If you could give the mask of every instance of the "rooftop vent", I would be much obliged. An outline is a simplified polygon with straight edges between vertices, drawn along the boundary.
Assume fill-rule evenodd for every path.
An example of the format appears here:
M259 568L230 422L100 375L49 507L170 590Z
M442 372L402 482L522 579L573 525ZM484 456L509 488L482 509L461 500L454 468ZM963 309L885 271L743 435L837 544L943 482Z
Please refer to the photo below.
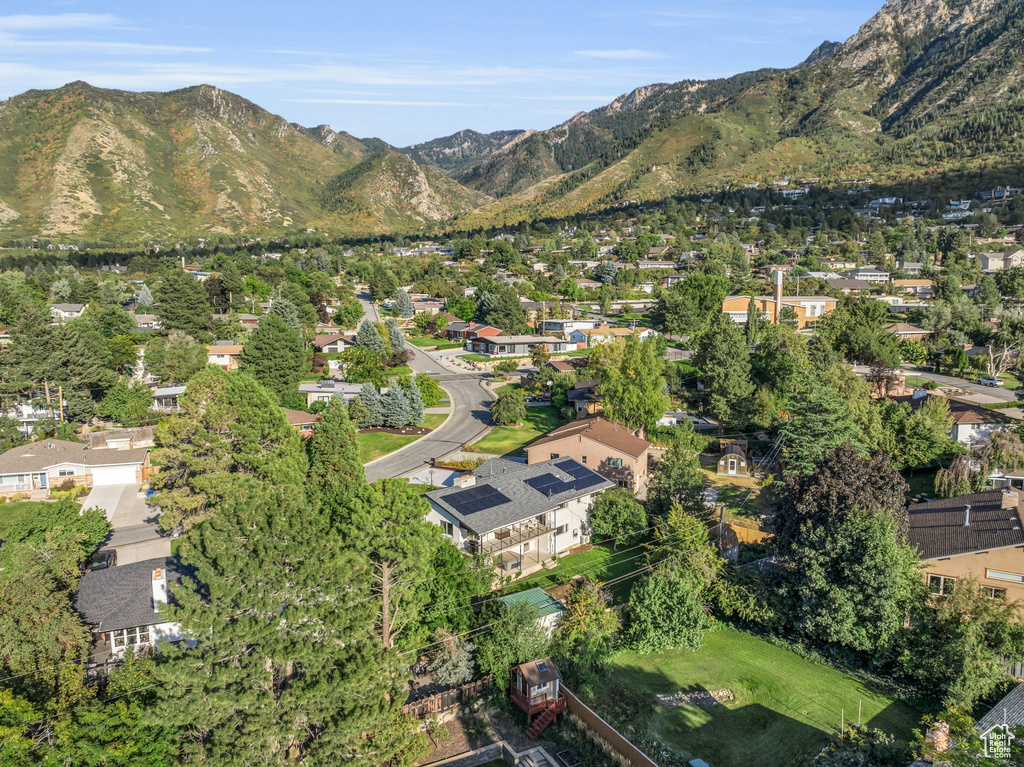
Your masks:
M964 510L964 519L963 526L966 527L970 525L970 515L971 507L968 503Z

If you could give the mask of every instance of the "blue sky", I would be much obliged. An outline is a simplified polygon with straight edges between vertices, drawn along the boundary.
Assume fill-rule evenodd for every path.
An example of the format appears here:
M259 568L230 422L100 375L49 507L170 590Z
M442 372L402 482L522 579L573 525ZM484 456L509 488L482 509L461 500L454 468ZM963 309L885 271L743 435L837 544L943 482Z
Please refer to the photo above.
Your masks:
M675 0L520 0L513 2L451 0L303 2L171 0L167 2L11 2L0 13L0 99L34 88L50 88L81 79L101 87L162 91L206 82L237 93L290 120L311 126L324 123L359 136L378 136L398 146L428 140L466 127L484 132L506 128L548 128L583 110L593 109L642 84L724 76L762 67L795 65L824 39L845 40L881 6L881 0Z

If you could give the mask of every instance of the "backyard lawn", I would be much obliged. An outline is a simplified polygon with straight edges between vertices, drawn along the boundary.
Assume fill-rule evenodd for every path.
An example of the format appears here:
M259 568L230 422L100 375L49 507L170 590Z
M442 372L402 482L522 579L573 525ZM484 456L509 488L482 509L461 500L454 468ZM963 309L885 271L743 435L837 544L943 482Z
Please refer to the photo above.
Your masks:
M508 427L496 427L473 446L478 452L489 453L500 455L519 454L526 445L560 425L561 421L555 407L543 406L527 407L524 424L518 428Z
M638 570L646 564L645 549L630 546L619 552L613 551L611 544L598 544L587 551L559 557L557 566L525 577L521 582L509 585L502 593L512 593L534 587L545 589L566 581L575 575L582 574L591 579L605 582ZM622 601L627 595L636 578L630 578L609 588L617 602Z
M842 719L849 723L857 722L859 705L863 722L907 741L922 713L872 689L853 677L746 634L725 628L707 635L703 647L694 652L685 649L650 655L620 654L613 662L617 679L625 687L649 696L654 711L648 732L683 760L699 758L716 767L747 767L754 763L764 767L789 765L802 756L814 756L826 743L830 734L839 730ZM683 705L676 708L661 708L654 693L730 690L736 699L712 706Z
M360 459L364 464L388 454L418 439L424 435L409 435L393 434L385 432L375 432L365 434L357 433L356 440L359 450ZM422 426L429 429L434 429L441 425L449 415L445 413L426 414Z
M724 516L726 520L742 526L755 529L759 528L761 514L768 514L772 513L771 492L761 487L759 481L751 477L719 476L712 470L704 469L705 486L718 489L718 503L725 503Z

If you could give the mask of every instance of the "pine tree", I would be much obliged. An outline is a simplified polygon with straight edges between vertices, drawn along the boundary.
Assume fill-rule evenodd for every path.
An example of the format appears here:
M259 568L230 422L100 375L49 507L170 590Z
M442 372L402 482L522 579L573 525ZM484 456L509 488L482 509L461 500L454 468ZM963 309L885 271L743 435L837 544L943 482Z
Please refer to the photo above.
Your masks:
M425 416L425 411L423 399L419 388L414 378L410 378L408 388L406 392L407 416L409 425L418 426L423 423Z
M266 388L276 394L279 398L297 391L297 385L302 376L309 368L309 363L302 339L297 331L287 325L284 319L272 313L264 316L258 328L252 332L243 347L239 360L239 369L249 373Z
M236 264L232 261L226 261L219 272L223 291L227 298L231 308L244 305L244 297L245 291L243 278L241 272Z
M407 292L403 290L398 290L395 296L394 303L394 309L399 316L403 318L408 318L413 316L415 312L411 298Z
M285 418L273 395L249 375L208 367L190 380L187 392L180 397L180 410L157 425L154 459L162 465L162 471L151 480L158 492L154 500L163 513L161 522L168 530L179 524L190 525L215 511L236 474L250 475L268 482L288 485L301 494L308 466L301 439Z
M171 331L167 336L154 338L146 347L143 358L146 369L149 373L160 380L161 385L167 386L185 383L208 364L208 353L206 347L181 331Z
M368 281L369 290L374 301L381 302L395 295L398 288L398 282L391 270L383 265L378 263L374 268Z
M153 296L148 286L144 282L136 296L136 302L139 307L148 307L152 305L154 301Z
M711 414L725 426L737 425L745 420L754 388L750 375L751 367L748 348L742 333L727 313L720 313L713 320L708 330L700 339L693 364L701 371L701 376L707 395L707 403Z
M420 627L418 612L427 604L429 590L423 582L432 575L431 564L436 551L445 541L438 526L424 523L430 505L418 493L416 489L403 480L383 479L365 487L347 507L337 512L338 527L348 549L369 561L373 577L368 579L377 609L375 622L377 638L384 650L391 650L400 638L407 646L416 640L415 634Z
M223 765L360 762L405 765L421 753L413 720L398 717L402 702L389 659L372 638L374 605L365 589L372 581L365 558L353 550L345 551L327 513L309 504L301 493L246 478L231 484L222 512L191 532L184 547L183 561L195 568L195 575L173 589L179 606L168 607L168 617L180 623L185 633L200 640L196 648L167 649L166 660L155 667L158 700L147 713L149 721L171 725L180 732L184 760Z
M372 383L366 382L362 388L359 397L360 403L367 413L367 419L365 424L360 425L364 427L378 427L384 425L384 415L382 398L376 387Z
M392 361L405 350L405 340L397 322L392 318L387 321L385 325L388 335L388 344L390 347Z
M760 312L755 301L754 297L751 297L748 303L747 311L746 332L746 341L748 346L755 346L760 329Z
M355 343L358 347L364 348L381 356L385 356L387 349L375 323L367 319L362 321L359 326L356 336Z
M307 491L311 499L317 499L325 509L336 509L353 496L366 481L364 469L359 457L355 428L349 418L348 407L341 400L333 399L322 413L313 436L307 443L309 463Z
M207 293L202 284L191 275L186 272L174 270L165 277L156 291L156 313L161 319L165 330L180 330L204 342L208 338L212 320L212 310L207 300Z
M274 301L268 314L263 317L260 324L268 317L273 315L281 318L288 327L301 334L302 325L296 305L291 301L285 298L277 298Z
M383 425L394 428L401 428L409 423L409 410L405 390L399 385L393 384L382 397Z

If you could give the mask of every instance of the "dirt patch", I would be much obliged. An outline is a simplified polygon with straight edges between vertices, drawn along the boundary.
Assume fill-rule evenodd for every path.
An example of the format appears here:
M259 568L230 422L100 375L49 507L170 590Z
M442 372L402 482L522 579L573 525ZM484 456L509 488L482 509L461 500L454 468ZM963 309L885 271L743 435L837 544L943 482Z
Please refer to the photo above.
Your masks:
M658 701L664 708L673 708L683 705L712 706L728 701L734 700L734 694L728 689L722 689L713 691L679 692L668 694L657 694Z
M415 427L409 426L404 428L384 427L370 427L359 429L358 433L364 434L379 433L387 433L401 435L425 435L433 430L422 427Z
M519 752L538 746L552 746L544 741L532 741L526 736L525 731L512 722L506 714L500 711L486 713L473 714L456 717L446 722L439 728L443 732L435 732L432 736L428 735L428 742L432 751L418 764L427 764L451 757L504 740L515 750Z

